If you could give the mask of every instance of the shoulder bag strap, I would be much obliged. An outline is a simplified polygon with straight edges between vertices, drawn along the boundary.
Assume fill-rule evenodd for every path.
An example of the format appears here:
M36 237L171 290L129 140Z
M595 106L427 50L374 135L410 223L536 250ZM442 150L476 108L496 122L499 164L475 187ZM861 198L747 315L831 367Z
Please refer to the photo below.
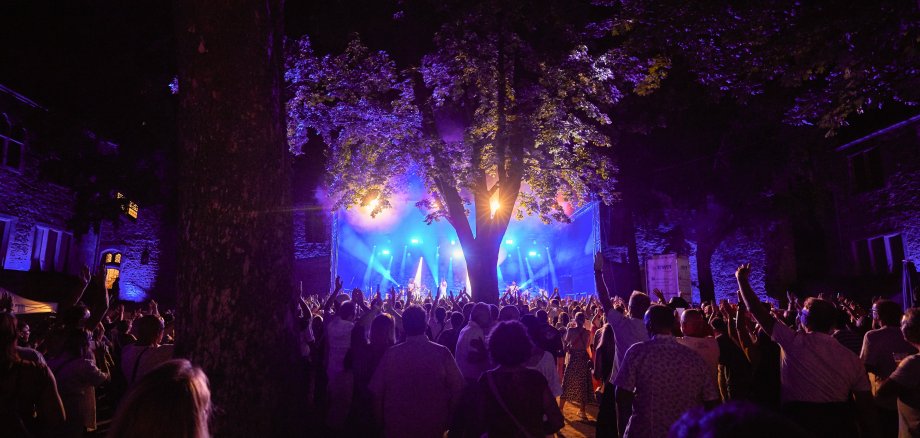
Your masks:
M141 359L146 352L150 349L150 346L147 346L138 356L135 362L133 369L130 383L134 383L136 379L136 375L138 370Z
M495 399L499 405L523 435L528 438L533 438L531 434L526 429L518 420L514 414L510 410L499 393L493 379L493 373L486 373L488 383L491 391Z

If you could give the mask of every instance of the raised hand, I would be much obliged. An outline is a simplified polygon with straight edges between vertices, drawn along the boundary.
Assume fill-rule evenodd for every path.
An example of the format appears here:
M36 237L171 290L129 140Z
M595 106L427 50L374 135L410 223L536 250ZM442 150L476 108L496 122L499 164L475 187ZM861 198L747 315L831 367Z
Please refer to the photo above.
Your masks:
M736 271L735 276L739 282L743 281L748 282L751 271L751 266L749 262L748 264L744 264L740 265Z
M90 267L89 266L84 264L81 270L79 278L84 288L88 285L90 281L92 276L91 275Z
M335 291L341 291L343 288L343 283L340 277L338 276L336 276L335 281Z
M665 303L665 298L663 293L660 289L656 288L653 291L653 293L659 301L659 303Z

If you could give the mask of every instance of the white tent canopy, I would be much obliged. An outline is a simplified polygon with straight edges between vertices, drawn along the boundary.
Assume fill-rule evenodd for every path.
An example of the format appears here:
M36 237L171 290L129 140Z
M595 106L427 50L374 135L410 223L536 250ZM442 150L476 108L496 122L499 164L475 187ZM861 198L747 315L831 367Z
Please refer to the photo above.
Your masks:
M57 303L49 303L36 301L21 297L15 294L11 294L13 299L13 313L18 314L49 313L57 311Z

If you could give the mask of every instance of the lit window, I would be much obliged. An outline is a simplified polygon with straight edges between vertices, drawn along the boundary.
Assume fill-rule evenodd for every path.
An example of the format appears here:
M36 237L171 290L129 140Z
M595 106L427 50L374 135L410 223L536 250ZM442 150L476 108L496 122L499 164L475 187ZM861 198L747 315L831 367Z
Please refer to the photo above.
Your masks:
M105 279L105 285L106 289L111 289L120 276L120 266L122 259L122 254L116 250L108 250L103 254L102 259L106 274Z
M136 219L138 218L138 212L139 208L137 204L132 201L129 201L127 208L127 213L131 218Z
M138 219L139 206L135 202L126 199L126 198L122 193L118 192L115 199L124 200L121 208L127 215L133 219Z
M102 260L103 264L107 266L110 265L120 265L122 258L122 253L116 250L108 250L103 253Z
M118 268L106 268L105 287L107 289L112 289L120 274Z

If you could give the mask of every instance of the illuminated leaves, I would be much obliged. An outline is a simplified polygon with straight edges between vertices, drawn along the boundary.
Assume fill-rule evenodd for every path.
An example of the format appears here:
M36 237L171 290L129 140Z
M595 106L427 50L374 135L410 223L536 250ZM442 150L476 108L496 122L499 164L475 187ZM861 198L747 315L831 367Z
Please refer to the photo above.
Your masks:
M516 214L535 214L545 221L568 221L563 204L578 206L598 197L606 202L613 199L616 168L607 149L612 144L603 128L613 123L608 112L630 90L648 93L666 77L671 61L663 56L642 59L619 49L598 49L593 43L585 11L575 11L577 5L543 0L534 4L493 0L456 3L434 38L435 49L419 55L417 64L404 69L397 68L386 53L369 51L356 37L343 53L320 57L313 54L306 39L290 44L286 78L289 88L289 139L295 152L313 135L319 135L329 147L330 188L341 206L360 205L372 190L384 200L400 189L410 175L422 177L431 195L416 205L428 212L428 221L446 218L456 222L458 211L468 214L469 202L484 206L499 187L504 202L516 202ZM632 29L622 24L610 26L620 32ZM604 32L601 25L592 27L594 32Z

